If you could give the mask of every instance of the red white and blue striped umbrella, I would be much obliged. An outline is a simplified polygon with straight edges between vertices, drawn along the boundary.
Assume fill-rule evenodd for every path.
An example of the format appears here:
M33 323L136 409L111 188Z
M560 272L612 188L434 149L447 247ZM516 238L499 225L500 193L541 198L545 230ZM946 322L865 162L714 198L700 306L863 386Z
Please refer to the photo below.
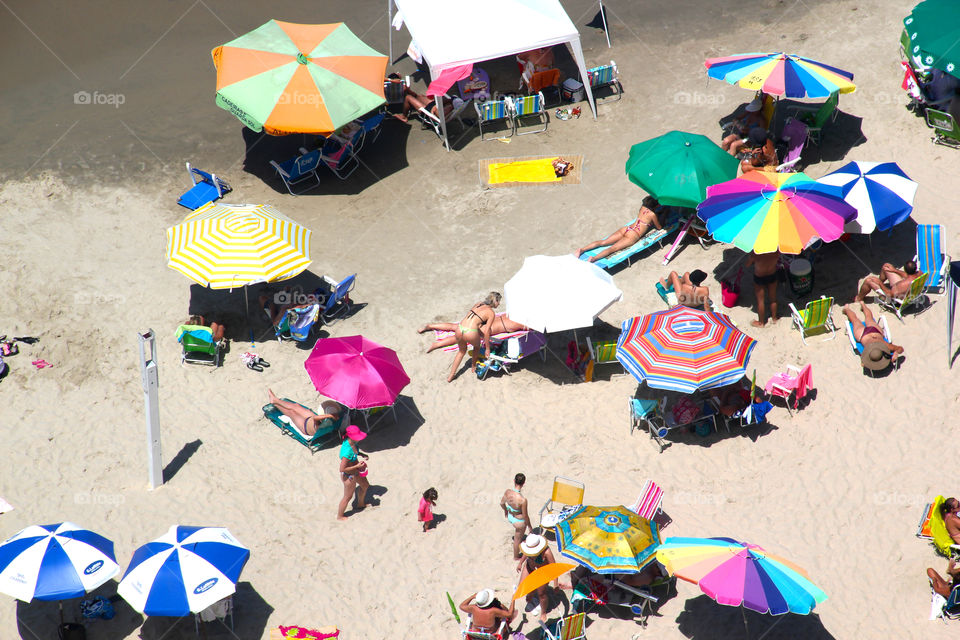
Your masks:
M640 316L624 321L617 345L616 358L641 382L646 382L650 387L688 393L701 389L717 388L734 383L745 375L746 366L756 341L736 328L725 315L681 306Z
M48 601L79 597L105 583L119 571L111 541L95 533L68 522L58 524L29 526L0 544L0 591L27 603L35 599Z
M845 201L857 210L857 217L845 224L844 231L848 233L871 233L874 229L887 230L907 219L911 214L918 184L910 179L895 162L851 162L839 169L818 179L818 183L840 187Z
M760 90L764 93L792 98L817 97L827 97L834 92L849 93L854 91L853 73L800 56L779 52L775 53L748 53L708 59L704 63L707 68L709 77L720 79L747 89Z

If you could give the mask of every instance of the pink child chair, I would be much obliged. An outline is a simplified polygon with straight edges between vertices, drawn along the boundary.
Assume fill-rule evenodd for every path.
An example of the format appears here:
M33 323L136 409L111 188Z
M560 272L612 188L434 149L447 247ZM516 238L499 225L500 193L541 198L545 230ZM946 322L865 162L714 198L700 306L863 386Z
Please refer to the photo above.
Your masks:
M794 394L794 409L797 409L801 398L805 397L809 389L813 388L812 375L812 364L807 364L801 369L791 365L787 365L787 371L775 374L765 385L765 392L771 396L779 396L785 399L787 408L790 413L789 398L792 393Z

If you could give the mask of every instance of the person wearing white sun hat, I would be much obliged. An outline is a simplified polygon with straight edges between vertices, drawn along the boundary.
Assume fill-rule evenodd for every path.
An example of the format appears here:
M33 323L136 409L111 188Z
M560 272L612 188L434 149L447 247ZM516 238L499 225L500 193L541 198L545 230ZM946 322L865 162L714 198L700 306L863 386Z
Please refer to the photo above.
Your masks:
M493 590L488 588L471 595L460 604L459 608L470 616L469 625L469 631L491 634L504 638L508 638L510 634L509 625L516 615L515 601L511 601L509 609L504 608L500 601L496 598ZM502 622L506 623L501 633L500 626Z
M543 566L556 562L552 551L549 547L547 541L542 535L530 534L520 545L520 550L524 557L520 561L516 569L520 574L521 583L529 574ZM549 604L549 596L546 584L533 591L539 599L539 616L541 621L546 621ZM554 588L559 588L558 580L554 578L553 583Z

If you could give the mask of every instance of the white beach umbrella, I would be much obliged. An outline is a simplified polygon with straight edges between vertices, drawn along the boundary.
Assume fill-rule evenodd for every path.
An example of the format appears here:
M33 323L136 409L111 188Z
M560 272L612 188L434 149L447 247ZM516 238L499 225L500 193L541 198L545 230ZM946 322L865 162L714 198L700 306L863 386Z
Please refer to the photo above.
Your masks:
M522 267L504 286L507 314L513 320L540 332L553 332L580 328L592 325L595 318L614 303L622 299L622 293L615 285L611 276L599 266L571 255L557 256L538 255L526 258Z
M226 528L213 527L173 526L165 535L137 549L117 589L118 593L137 611L147 615L164 616L181 616L199 612L235 592L235 584L249 556L249 550L236 540Z

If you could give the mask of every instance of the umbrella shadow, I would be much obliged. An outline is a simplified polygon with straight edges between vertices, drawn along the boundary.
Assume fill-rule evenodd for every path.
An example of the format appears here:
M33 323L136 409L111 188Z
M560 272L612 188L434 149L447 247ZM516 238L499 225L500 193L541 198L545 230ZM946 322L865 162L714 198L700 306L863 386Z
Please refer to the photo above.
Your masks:
M306 196L329 195L355 195L384 178L400 171L408 166L406 154L410 127L389 116L382 121L377 138L366 140L356 157L360 165L347 179L341 180L321 162L317 170L320 181L320 185L300 195ZM325 138L312 134L295 134L284 136L272 136L262 132L258 133L243 126L242 135L245 144L244 171L257 177L279 194L290 194L285 185L271 164L271 160L281 163L298 156L300 147L311 150L321 147Z
M678 615L676 621L680 632L692 640L715 640L719 638L757 638L769 630L768 634L763 636L769 640L783 640L801 638L808 640L833 640L834 636L824 627L818 615L814 613L805 616L793 614L782 616L773 616L738 607L719 605L705 594L686 600L684 608Z
M83 597L63 601L63 621L70 623L78 623L85 626L87 640L108 640L128 637L143 624L144 617L123 600L116 592L118 584L117 580L110 580ZM43 601L36 600L28 604L18 600L16 613L19 637L23 640L44 640L58 637L57 632L60 621L59 603L55 601ZM107 598L114 610L114 617L109 620L84 620L80 611L80 601L97 597Z
M202 441L198 439L184 445L180 451L176 455L164 468L162 472L163 483L167 483L184 467L190 458L202 445Z
M215 637L220 638L258 638L263 637L270 616L274 610L257 592L249 582L238 582L233 597L233 620L234 628L230 629L230 617L223 621L199 622L199 636L193 615L178 617L154 616L147 617L140 629L139 639L144 640L169 640L173 638Z
M802 151L799 166L805 169L820 162L834 162L844 159L852 149L865 143L867 139L862 130L862 118L845 112L838 108L835 119L826 123L822 129L819 144L808 143ZM778 138L789 116L788 112L793 112L796 107L809 107L810 103L786 99L779 102L771 128Z
M387 410L371 419L368 437L364 439L362 449L371 453L402 447L409 445L413 436L425 421L412 397L400 394L395 405L396 420L395 422L391 411ZM358 413L353 416L353 422L358 425L363 424L363 420Z

